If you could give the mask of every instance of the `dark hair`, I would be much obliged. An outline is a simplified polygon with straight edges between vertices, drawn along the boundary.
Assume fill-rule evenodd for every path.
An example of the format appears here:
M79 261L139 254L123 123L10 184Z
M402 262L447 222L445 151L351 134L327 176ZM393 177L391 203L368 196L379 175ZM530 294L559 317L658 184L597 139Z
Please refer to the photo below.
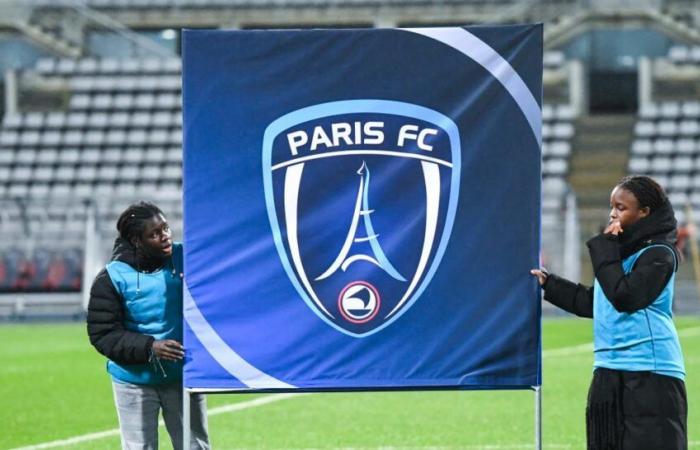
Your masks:
M146 226L146 222L157 215L164 215L158 206L149 202L142 201L131 205L122 213L117 221L117 230L121 238L131 243L133 238L140 238Z
M669 201L662 187L654 180L648 176L636 175L630 175L621 179L617 186L630 192L636 197L640 208L648 207L652 213Z

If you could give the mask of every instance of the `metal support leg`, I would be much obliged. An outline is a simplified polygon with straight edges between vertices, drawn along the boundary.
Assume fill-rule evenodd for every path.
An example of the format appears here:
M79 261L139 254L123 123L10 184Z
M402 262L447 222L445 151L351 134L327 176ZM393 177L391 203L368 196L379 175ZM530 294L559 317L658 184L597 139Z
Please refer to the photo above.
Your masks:
M190 418L190 394L187 388L183 388L183 422L182 424L183 428L182 437L183 441L182 450L189 450L190 448L191 423Z
M535 450L542 450L542 386L534 386L533 389L535 393Z

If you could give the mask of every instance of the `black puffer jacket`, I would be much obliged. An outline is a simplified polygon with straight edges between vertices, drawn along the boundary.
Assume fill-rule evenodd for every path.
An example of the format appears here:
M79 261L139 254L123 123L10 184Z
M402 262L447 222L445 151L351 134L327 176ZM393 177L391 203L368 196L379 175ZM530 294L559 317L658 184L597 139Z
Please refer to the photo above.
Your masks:
M112 361L121 364L140 364L148 362L149 354L154 338L137 332L126 330L124 326L124 318L125 314L123 300L115 288L106 269L102 269L96 277L91 287L87 318L87 330L91 344L102 354ZM113 252L112 259L124 262L138 269L153 269L162 263L139 260L133 246L126 241L118 238L115 242Z
M675 253L676 233L676 221L671 204L668 202L648 216L627 227L619 236L608 234L600 234L587 242L595 276L608 299L617 311L630 313L645 308L657 298L672 276L678 257ZM567 311L582 317L593 317L593 288L564 279L551 273L544 284L545 300ZM625 274L622 268L622 261L643 248L655 244L663 244L674 252L662 247L649 249L640 256L629 274Z

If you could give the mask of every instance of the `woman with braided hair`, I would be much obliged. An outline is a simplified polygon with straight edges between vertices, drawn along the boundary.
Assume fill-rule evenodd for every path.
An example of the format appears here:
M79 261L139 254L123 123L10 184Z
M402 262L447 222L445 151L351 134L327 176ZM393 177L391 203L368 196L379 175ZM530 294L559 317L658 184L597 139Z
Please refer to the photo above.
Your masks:
M685 369L678 337L672 318L672 306L678 257L675 249L676 223L673 210L662 188L651 178L644 176L629 176L622 179L611 193L609 223L602 233L587 242L595 276L593 288L577 284L540 269L531 270L544 290L544 299L573 314L593 319L594 351L594 371L586 411L587 444L589 450L687 450L687 401L684 381Z
M158 419L161 409L174 449L182 449L182 361L186 351L182 345L182 280L183 276L182 245L172 241L170 228L162 211L153 203L141 202L130 206L122 213L117 222L118 237L115 242L111 261L96 277L91 288L87 319L88 335L93 346L108 359L107 370L111 377L120 426L122 449L154 450L158 448ZM190 449L209 449L205 397L194 393L191 397L191 434Z

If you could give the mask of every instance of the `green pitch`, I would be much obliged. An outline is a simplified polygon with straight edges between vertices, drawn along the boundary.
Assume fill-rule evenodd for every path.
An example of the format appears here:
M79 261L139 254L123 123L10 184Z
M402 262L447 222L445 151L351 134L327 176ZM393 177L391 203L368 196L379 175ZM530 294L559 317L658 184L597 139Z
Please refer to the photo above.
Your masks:
M262 395L209 395L210 432L215 449L322 449L337 448L368 449L502 449L533 448L533 393L529 391L491 392L458 392L355 393L302 395L266 403ZM70 444L59 447L45 446L40 448L101 449L119 449L119 436L114 432L96 436L91 434L115 429L117 425L109 379L104 368L104 359L90 347L82 324L62 325L0 325L0 449L8 449L74 438ZM584 320L544 320L544 448L559 449L584 449L584 406L591 373L592 354L585 344L591 342L591 322ZM682 318L677 321L686 360L690 414L689 421L691 448L700 448L700 319ZM171 448L164 431L161 435L161 448ZM236 410L222 407L240 402L243 407Z

